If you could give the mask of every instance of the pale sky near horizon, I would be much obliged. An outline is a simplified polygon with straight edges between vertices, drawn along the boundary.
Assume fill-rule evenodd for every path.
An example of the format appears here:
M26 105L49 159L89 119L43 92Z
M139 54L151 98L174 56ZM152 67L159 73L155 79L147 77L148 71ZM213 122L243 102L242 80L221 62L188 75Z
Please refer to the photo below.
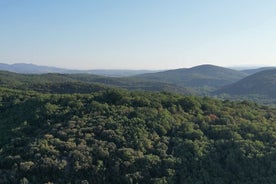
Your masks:
M14 63L23 62L44 65L80 69L166 69L183 68L203 64L212 64L222 66L276 66L276 1L272 0L170 0L61 0L47 0L43 1L31 0L0 0L0 63Z

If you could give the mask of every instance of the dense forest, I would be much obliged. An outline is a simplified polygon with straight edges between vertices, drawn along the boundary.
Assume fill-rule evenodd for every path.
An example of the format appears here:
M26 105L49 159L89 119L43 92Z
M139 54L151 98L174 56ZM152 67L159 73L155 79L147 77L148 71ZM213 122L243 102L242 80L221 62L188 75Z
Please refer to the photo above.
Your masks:
M87 74L61 74L57 73L37 74L23 74L15 73L4 71L0 71L0 86L14 89L27 90L33 90L38 91L44 93L81 93L85 93L94 92L101 88L105 86L121 88L131 90L156 91L164 91L176 93L187 94L193 94L196 92L189 88L182 87L175 84L153 81L130 77L110 77L102 76Z
M164 92L143 92L123 90L105 87L83 93L79 93L62 91L57 93L53 90L48 93L41 93L37 91L10 89L1 87L0 92L0 183L145 183L186 183L190 184L257 183L276 183L276 109L246 101L235 102L227 100L218 100L207 97L186 96Z

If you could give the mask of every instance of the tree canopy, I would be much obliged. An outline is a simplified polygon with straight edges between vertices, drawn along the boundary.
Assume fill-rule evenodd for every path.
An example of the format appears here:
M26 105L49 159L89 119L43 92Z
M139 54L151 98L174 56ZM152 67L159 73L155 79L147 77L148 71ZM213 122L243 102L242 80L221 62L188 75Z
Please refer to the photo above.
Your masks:
M87 94L44 94L37 92L0 88L0 183L154 183L251 183L276 183L276 110L272 108L245 101L237 102L216 100L211 98L186 96L167 93L133 92L116 89L105 89Z

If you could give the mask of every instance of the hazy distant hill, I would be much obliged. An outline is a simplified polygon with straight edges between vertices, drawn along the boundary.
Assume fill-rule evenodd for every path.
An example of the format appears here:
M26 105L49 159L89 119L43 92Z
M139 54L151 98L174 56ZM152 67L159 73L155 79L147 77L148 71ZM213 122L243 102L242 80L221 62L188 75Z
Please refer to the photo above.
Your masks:
M272 69L276 69L276 67L260 67L262 68L258 68L250 69L242 70L242 72L247 74L250 75L263 71Z
M98 75L109 76L118 77L127 76L131 76L146 73L154 72L156 71L150 70L122 70L110 69L112 70L105 69L85 70L76 70L60 68L47 66L41 66L32 64L20 63L12 64L8 64L0 63L0 70L13 72L17 73L34 74L53 73L65 73L69 74L74 73L85 73Z
M111 70L105 69L96 69L94 70L75 70L71 73L83 73L99 75L113 77L124 77L133 76L146 73L159 72L156 70L128 70L110 69Z
M220 94L224 93L232 95L264 95L268 97L275 98L276 98L276 69L271 69L273 70L265 70L249 76L231 85L225 87L215 92L215 94Z
M190 94L195 93L190 89L189 89L172 84L162 82L148 81L142 79L130 78L109 77L93 75L89 74L59 74L55 73L41 74L21 74L4 71L0 71L0 87L6 87L16 89L25 89L43 92L61 93L70 91L72 93L87 93L99 90L102 88L109 86L112 87L118 87L131 90L156 91L161 91L177 93L186 94Z
M8 71L12 72L21 73L66 73L67 70L65 69L58 68L54 67L44 66L40 66L32 64L20 63L12 64L8 64L0 63L0 70Z
M222 67L211 65L202 65L191 68L187 68L172 70L165 71L161 72L144 74L137 76L135 77L137 77L149 80L165 82L176 84L182 86L188 87L205 88L203 87L212 88L217 88L230 84L239 80L247 76L248 75L242 72Z

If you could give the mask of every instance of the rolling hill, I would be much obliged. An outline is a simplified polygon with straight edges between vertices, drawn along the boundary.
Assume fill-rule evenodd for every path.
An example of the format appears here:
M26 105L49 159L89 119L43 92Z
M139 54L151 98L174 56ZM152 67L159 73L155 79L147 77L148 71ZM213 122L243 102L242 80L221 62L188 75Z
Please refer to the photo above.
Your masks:
M246 86L255 84L255 74L259 72L274 69L273 67L267 67L252 69L238 71L233 69L226 68L213 65L201 65L194 67L163 71L152 73L146 73L154 71L142 70L70 70L52 67L21 63L10 65L0 63L0 69L17 72L16 73L0 72L0 85L9 87L13 86L20 87L20 89L37 87L40 91L51 92L61 92L67 88L73 92L77 92L78 89L81 93L86 92L93 91L92 88L99 88L93 85L103 85L113 87L118 87L133 90L156 91L163 91L186 94L195 94L208 95L214 91L217 94L226 93L231 95L235 93L237 95L242 92L245 95L250 93L266 95L269 93L269 96L273 95L274 86L266 86L265 92L255 91L263 89L256 86L252 89ZM241 89L240 82L231 89L232 84L240 80L244 89ZM57 86L62 87L62 89L57 89ZM254 79L251 82L251 74ZM244 88L249 89L246 93ZM61 85L56 83L64 83ZM248 82L253 84L247 84ZM91 73L96 73L96 75Z
M131 78L127 78L109 77L87 74L58 74L54 73L42 74L21 74L4 71L0 71L0 86L9 88L25 90L31 89L37 91L44 92L61 93L67 90L73 93L85 93L94 92L95 89L100 90L101 88L112 87L117 87L125 89L133 90L152 91L161 91L177 93L186 94L191 94L195 92L190 89L167 83L154 81L148 81L141 79Z
M241 95L245 96L252 95L256 95L265 96L269 98L276 98L276 69L271 69L273 70L265 70L249 76L233 84L226 86L219 90L215 91L215 94L221 94L225 93L231 95Z
M230 84L239 80L247 76L245 73L238 71L222 67L211 65L202 65L191 68L187 68L172 70L165 71L161 72L144 74L137 76L136 77L149 80L156 81L171 83L176 84L180 86L190 87L203 89L204 88L214 89Z

